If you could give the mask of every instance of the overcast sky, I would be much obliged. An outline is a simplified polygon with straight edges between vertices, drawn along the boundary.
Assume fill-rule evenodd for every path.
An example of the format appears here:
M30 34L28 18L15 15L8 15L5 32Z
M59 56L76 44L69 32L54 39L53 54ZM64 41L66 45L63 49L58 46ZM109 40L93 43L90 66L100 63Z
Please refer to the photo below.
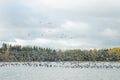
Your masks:
M4 42L12 44L19 44L25 46L25 45L29 45L33 46L34 45L44 47L67 49L76 48L84 49L85 48L89 49L94 48L106 48L119 47L120 45L120 0L0 0L0 45Z

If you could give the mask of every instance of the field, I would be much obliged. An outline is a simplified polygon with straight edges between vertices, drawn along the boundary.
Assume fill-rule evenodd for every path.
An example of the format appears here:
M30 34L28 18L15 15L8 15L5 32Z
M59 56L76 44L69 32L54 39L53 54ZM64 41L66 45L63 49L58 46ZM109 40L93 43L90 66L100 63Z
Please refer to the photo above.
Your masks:
M0 80L119 80L120 76L120 63L116 62L20 62L4 62L0 63Z

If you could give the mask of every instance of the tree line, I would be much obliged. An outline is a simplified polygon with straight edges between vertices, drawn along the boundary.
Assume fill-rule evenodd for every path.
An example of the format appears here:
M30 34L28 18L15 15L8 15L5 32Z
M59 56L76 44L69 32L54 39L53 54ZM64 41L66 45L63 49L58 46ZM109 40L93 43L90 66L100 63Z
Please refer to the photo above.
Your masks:
M29 46L13 45L7 44L5 43L4 42L0 48L0 61L3 62L19 62L36 61L120 61L120 48L104 49L93 49L89 50L85 49L87 50L76 49L62 50L58 50L47 48L38 47L34 46L33 47Z

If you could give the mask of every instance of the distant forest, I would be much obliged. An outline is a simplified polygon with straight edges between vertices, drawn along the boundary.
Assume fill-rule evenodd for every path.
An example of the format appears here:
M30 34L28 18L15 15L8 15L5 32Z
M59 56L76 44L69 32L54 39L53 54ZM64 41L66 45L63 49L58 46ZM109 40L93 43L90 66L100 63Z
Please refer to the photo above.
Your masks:
M86 50L77 49L61 50L56 50L48 48L43 48L34 46L34 47L29 46L13 45L7 44L5 43L4 42L0 48L0 61L3 62L23 62L40 61L120 61L120 48L104 49L98 49L100 50L96 49Z

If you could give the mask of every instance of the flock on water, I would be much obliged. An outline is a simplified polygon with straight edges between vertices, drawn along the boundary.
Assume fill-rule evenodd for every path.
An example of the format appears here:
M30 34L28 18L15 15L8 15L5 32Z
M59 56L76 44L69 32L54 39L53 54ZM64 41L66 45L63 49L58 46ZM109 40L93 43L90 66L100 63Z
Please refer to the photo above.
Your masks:
M89 68L94 69L94 68L99 69L120 69L120 64L119 63L105 62L97 62L99 63L95 62L2 62L1 64L0 62L0 67L17 67L21 66L28 67L44 67L49 68L58 67L62 68L60 67L65 68L78 68L85 69Z

